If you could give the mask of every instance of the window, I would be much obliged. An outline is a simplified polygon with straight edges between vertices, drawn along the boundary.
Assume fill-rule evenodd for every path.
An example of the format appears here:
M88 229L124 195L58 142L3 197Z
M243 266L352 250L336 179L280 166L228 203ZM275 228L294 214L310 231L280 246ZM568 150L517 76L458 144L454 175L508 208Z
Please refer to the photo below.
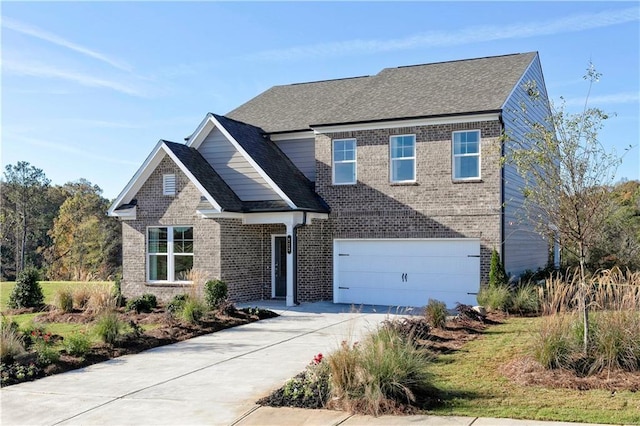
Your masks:
M333 141L333 183L337 185L348 184L356 184L356 169L357 165L356 154L356 139L337 139Z
M390 168L391 182L415 182L416 159L415 154L415 135L402 135L400 136L391 136L390 141Z
M176 181L175 174L166 174L164 175L163 176L163 195L174 196L176 191Z
M185 226L177 226L173 227L152 227L148 228L148 281L165 281L169 282L184 281L188 281L187 275L193 266L193 228Z
M480 130L474 130L472 131L467 131L453 132L453 180L463 180L480 179Z

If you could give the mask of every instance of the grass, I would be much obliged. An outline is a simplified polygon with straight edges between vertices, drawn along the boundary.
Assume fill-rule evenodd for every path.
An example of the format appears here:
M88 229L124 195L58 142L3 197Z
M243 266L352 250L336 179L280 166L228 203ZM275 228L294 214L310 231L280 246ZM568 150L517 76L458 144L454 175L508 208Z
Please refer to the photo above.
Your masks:
M504 377L500 372L500 368L516 358L526 355L536 334L540 328L541 318L510 318L503 324L489 328L484 336L465 345L461 351L441 356L431 364L430 370L434 378L434 385L444 392L445 404L429 412L430 414L484 417L491 417L615 424L640 424L640 394L621 390L612 398L610 392L605 390L580 391L567 389L550 389L532 386L521 386Z
M60 289L71 287L78 285L98 286L102 285L110 287L113 283L108 281L84 282L62 281L40 281L40 282L44 296L44 304L53 304L55 295ZM0 311L4 311L8 309L8 303L9 297L15 285L15 282L2 281L4 282L0 282Z

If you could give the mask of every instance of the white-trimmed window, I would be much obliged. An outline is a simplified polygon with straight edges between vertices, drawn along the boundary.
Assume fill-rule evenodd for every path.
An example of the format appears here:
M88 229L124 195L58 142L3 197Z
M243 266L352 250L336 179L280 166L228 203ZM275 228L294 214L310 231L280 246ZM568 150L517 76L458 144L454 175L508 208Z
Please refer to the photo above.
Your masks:
M481 175L480 134L480 130L473 130L469 131L456 131L452 133L453 153L453 167L452 175L454 180L475 180L480 179Z
M187 226L169 226L167 227L149 227L147 231L147 276L149 282L178 282L189 281L187 276L193 265L193 227Z
M170 196L174 196L176 192L176 178L175 174L164 174L163 177L163 195Z
M394 183L401 182L415 182L416 177L415 135L399 135L390 137L390 181Z
M333 184L338 185L355 184L357 180L356 170L357 168L357 152L356 139L335 139L333 142Z

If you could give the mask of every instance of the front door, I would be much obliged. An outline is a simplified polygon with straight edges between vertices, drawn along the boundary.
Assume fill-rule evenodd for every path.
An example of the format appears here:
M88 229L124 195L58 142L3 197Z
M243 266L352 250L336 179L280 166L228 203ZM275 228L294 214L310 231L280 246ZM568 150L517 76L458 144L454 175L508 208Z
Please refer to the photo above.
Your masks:
M274 297L279 298L286 298L287 280L287 261L286 236L274 236L273 241L273 275Z

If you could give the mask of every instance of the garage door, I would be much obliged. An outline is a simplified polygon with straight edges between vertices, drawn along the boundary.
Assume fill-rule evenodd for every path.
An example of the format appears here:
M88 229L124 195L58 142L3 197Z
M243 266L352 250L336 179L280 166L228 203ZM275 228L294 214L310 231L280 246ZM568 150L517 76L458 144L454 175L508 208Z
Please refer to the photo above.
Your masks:
M355 240L334 240L334 303L340 303L381 305L396 306L425 306L430 298L445 302L452 309L456 303L476 304L476 296L480 283L480 243L478 239L413 239L409 240L391 239L359 239Z

